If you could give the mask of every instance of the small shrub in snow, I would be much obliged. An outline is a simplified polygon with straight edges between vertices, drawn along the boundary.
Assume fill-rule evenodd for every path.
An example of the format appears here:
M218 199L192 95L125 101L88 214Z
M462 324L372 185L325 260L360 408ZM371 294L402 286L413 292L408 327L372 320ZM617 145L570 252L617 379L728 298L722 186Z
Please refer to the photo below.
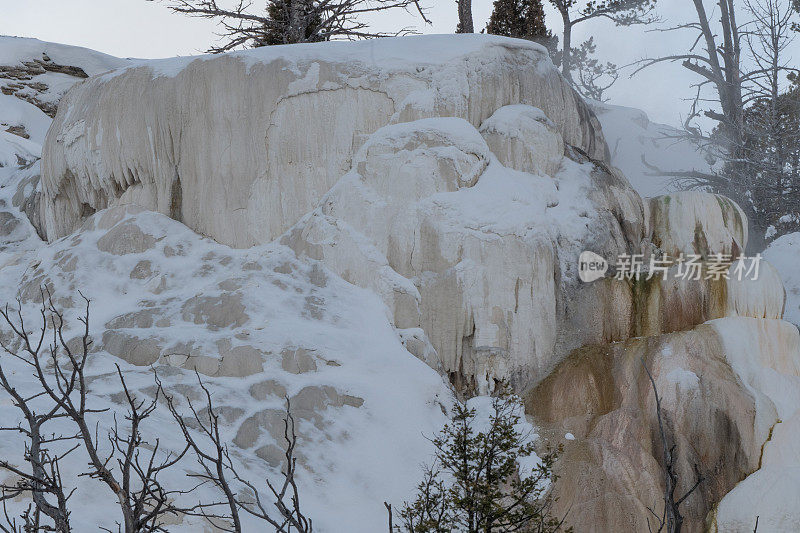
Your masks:
M460 402L456 404L451 420L433 440L436 460L433 466L426 467L423 479L418 486L415 499L406 503L400 512L401 524L395 530L413 533L439 533L456 531L470 533L502 533L518 531L553 532L561 529L563 521L552 516L550 512L553 500L549 493L550 486L557 478L552 469L559 451L548 452L531 467L522 466L530 463L529 458L536 457L532 437L519 430L522 410L520 398L504 394L491 400L490 414L484 428L475 408Z

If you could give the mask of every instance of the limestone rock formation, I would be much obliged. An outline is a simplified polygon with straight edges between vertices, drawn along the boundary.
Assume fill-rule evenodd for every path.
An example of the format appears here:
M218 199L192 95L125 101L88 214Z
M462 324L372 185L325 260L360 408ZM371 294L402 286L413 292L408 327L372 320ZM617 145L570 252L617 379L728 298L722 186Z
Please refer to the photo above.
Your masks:
M597 121L579 96L563 82L543 47L526 41L475 35L461 37L457 43L445 36L421 36L397 41L390 39L353 43L313 44L287 48L268 48L219 56L154 62L86 80L68 94L51 130L43 154L43 207L50 240L71 233L84 215L118 203L136 203L182 221L194 230L229 245L240 247L271 241L297 222L349 168L353 153L365 136L387 124L440 116L457 116L477 127L503 105L522 103L540 108L567 143L578 147L595 159L606 160L606 149Z
M506 106L499 109L481 124L480 130L489 147L504 166L517 170L534 174L554 175L557 171L564 149L564 141L554 124L540 109L519 104Z
M439 357L438 364L458 384L484 392L492 391L496 380L509 379L522 390L558 361L557 337L571 334L557 327L560 279L579 253L578 247L593 225L600 229L592 235L606 253L628 251L631 242L638 246L644 229L641 202L622 179L614 184L609 174L587 160L578 163L563 157L563 140L539 109L518 105L496 111L478 131L463 119L426 119L384 127L369 137L353 159L353 169L322 199L322 205L295 225L282 240L300 255L320 260L348 281L371 289L384 297L397 328L422 328ZM618 207L621 222L597 206L618 202L613 191L629 201ZM504 167L490 148L490 144L508 160L520 169ZM541 174L541 167L559 169L550 176Z
M613 261L618 255L689 252L738 254L747 239L740 209L725 199L703 193L685 193L644 202L619 172L607 165L607 149L593 114L563 81L538 45L493 37L471 36L459 40L459 48L444 47L421 66L410 58L420 47L434 48L442 37L413 38L399 56L392 42L299 46L287 51L262 50L219 57L152 62L88 80L71 91L49 134L44 155L41 206L46 235L51 239L70 231L85 215L112 205L136 204L166 214L225 244L246 246L280 237L301 256L322 261L346 280L379 293L390 310L390 319L400 331L414 331L415 352L465 388L488 393L499 379L510 379L521 391L534 384L572 350L585 345L690 328L709 319L728 316L744 287L705 283L636 285L600 282L587 287L577 282L576 257L587 248ZM783 304L770 294L768 302L737 310L743 315L778 316ZM211 91L223 82L242 92L211 99ZM135 236L119 233L108 239L130 241ZM357 61L366 48L374 62ZM231 126L210 130L203 121ZM205 93L196 93L196 79L202 79Z
M718 195L688 191L644 200L612 162L598 122L589 107L568 87L538 44L492 36L464 35L275 47L217 56L142 62L85 80L65 95L45 143L41 177L27 158L0 195L0 296L32 305L46 286L71 316L79 310L75 290L85 288L100 305L93 316L101 365L122 360L132 375L154 364L187 399L198 392L185 382L194 370L220 384L227 436L244 462L260 473L280 464L281 398L289 396L302 423L305 479L322 531L373 531L385 524L381 506L362 511L383 478L394 480L386 501L402 502L417 478L407 465L424 462L428 437L442 425L449 400L446 380L464 394L492 392L498 380L508 380L526 399L528 410L551 443L571 432L560 466L559 507L580 530L646 531L647 507L659 504L661 481L653 396L641 362L653 370L676 443L682 488L690 482L696 461L715 474L686 505L687 530L741 528L750 518L738 502L774 482L777 470L796 468L794 407L800 403L800 335L783 317L786 294L778 271L762 261L758 279L679 279L675 264L666 275L615 280L616 261L622 254L648 261L697 253L704 260L729 255L734 272L747 245L747 222L738 206ZM578 280L578 255L593 251L613 266L604 277L589 284ZM795 515L773 512L778 530ZM786 490L779 511L798 493ZM763 497L756 508L772 509Z

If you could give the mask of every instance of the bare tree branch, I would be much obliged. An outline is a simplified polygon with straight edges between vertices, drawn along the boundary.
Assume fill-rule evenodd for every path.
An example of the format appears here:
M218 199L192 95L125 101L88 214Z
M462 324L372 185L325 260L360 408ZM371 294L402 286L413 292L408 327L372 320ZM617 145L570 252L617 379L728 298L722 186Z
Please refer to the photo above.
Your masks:
M243 47L257 47L269 45L325 41L338 38L353 39L394 36L416 33L412 28L403 28L393 32L372 31L362 17L367 14L399 9L418 14L424 23L431 24L419 0L271 0L264 11L259 12L253 8L252 3L241 0L231 8L220 7L216 0L164 0L170 9L176 13L218 21L222 31L217 35L223 40L222 44L209 48L210 53L220 53Z
M656 416L662 453L662 467L664 478L663 512L661 516L657 515L652 509L647 508L655 518L659 526L656 532L675 533L680 533L684 519L680 511L680 506L700 485L704 480L698 466L694 465L696 480L690 489L682 496L676 499L675 493L679 480L675 468L675 445L670 446L664 425L664 415L661 405L661 401L654 378L644 359L642 359L642 365L650 382L655 399L656 407ZM648 527L651 531L650 522L648 517Z

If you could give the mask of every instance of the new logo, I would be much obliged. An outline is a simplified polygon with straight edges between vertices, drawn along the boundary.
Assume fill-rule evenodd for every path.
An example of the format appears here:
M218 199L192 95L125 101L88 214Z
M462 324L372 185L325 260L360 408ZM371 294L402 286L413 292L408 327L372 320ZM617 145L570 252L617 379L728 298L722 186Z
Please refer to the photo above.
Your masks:
M583 251L579 257L579 278L584 282L588 283L594 281L603 277L608 269L608 263L603 257L591 251Z

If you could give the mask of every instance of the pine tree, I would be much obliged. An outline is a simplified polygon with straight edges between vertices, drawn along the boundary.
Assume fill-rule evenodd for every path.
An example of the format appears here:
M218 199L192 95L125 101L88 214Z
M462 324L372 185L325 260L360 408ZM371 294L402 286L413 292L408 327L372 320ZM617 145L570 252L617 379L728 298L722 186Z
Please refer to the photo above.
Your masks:
M427 468L422 482L418 485L417 496L401 510L402 525L396 529L407 533L441 533L455 531L470 533L502 533L517 531L555 532L561 530L561 521L551 516L550 507L553 501L547 494L548 486L558 479L552 469L557 456L555 452L544 455L539 464L529 472L521 472L520 461L534 453L534 445L530 438L517 430L523 408L518 397L504 395L493 399L489 425L485 431L476 431L476 411L461 402L456 405L450 422L432 442L436 449L436 466Z
M800 88L797 75L790 75L791 86L773 98L757 100L744 110L744 143L741 151L746 156L739 161L726 163L727 168L736 164L744 167L743 171L750 179L748 185L749 198L752 202L752 209L765 227L770 228L765 237L768 242L785 234L800 231ZM723 131L719 127L714 134L721 135Z
M486 28L487 33L535 41L545 45L550 49L555 43L551 31L547 29L544 11L541 0L495 0L489 22Z
M293 44L299 42L317 42L324 40L315 34L322 22L320 11L314 0L270 0L267 10L271 24L264 29L263 36L253 43L253 47L284 44ZM298 28L292 28L292 12L295 8Z

